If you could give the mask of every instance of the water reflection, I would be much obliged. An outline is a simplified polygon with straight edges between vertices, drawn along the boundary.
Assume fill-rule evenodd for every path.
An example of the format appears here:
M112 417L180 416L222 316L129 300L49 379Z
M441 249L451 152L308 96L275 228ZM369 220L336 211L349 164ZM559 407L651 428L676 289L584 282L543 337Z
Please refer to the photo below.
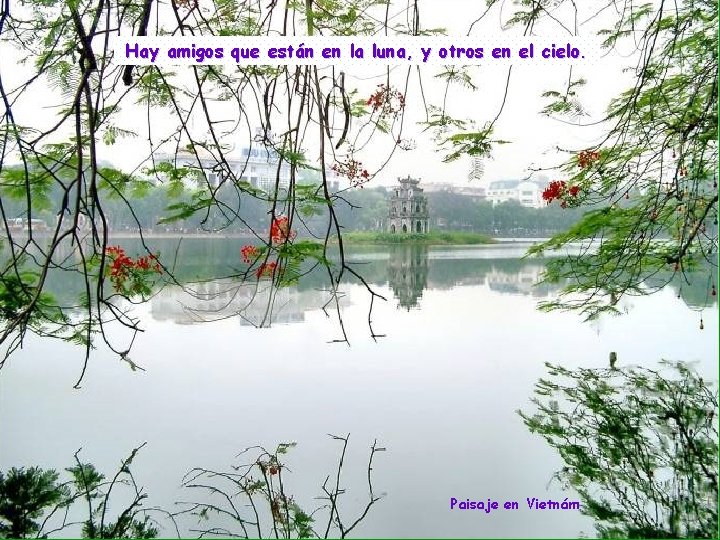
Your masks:
M99 343L81 391L67 391L77 378L82 347L31 338L0 376L0 422L8 435L0 455L0 469L36 465L61 471L81 445L101 471L114 470L126 450L148 440L136 470L157 507L170 508L188 495L178 492L179 475L195 466L224 471L228 457L251 445L298 441L292 460L304 479L292 487L299 500L312 500L337 458L335 449L313 442L326 433L351 433L360 453L350 455L342 486L366 485L364 443L378 437L389 450L377 463L378 491L390 494L357 533L357 537L576 537L580 531L593 531L590 519L576 511L550 512L526 508L525 499L575 500L577 494L549 479L566 464L544 438L530 434L515 410L529 410L528 397L536 380L548 377L542 362L548 359L562 366L607 369L609 351L618 351L618 370L638 361L652 369L660 357L699 360L705 381L717 375L717 311L704 311L706 330L700 332L693 314L668 292L640 299L627 317L607 317L597 329L566 313L542 313L534 308L535 296L544 292L529 286L543 264L521 259L523 247L353 249L349 255L356 270L389 301L375 303L374 321L387 338L375 341L366 336L368 296L362 285L345 286L343 317L353 347L327 344L338 335L337 322L318 311L328 299L326 274L319 272L302 279L299 286L278 291L271 313L272 321L305 320L306 324L287 324L261 331L239 324L262 323L272 293L262 285L259 291L231 279L206 281L211 276L236 274L246 269L239 260L239 241L184 240L173 270L181 283L199 283L191 293L167 286L149 305L137 308L145 330L133 344L132 358L147 371L135 372ZM521 501L519 512L448 513L450 497ZM169 258L175 251L170 240L150 246ZM401 297L417 302L410 312L396 310ZM56 279L55 290L70 295L70 281ZM227 315L231 318L209 326L190 323ZM422 471L439 471L428 490L428 475ZM140 247L126 244L125 249L135 256ZM405 282L390 276L405 269ZM183 329L158 319L184 322ZM448 466L457 456L465 465Z
M239 316L240 324L261 327L276 324L303 322L308 311L347 306L351 303L347 296L339 295L336 303L331 292L323 287L322 277L312 274L297 286L274 289L267 282L245 283L228 278L167 287L151 300L151 315L156 320L171 320L179 324L191 324ZM541 264L513 259L505 260L484 260L470 259L464 262L454 258L430 256L430 248L419 245L389 246L386 259L381 259L362 265L360 272L369 284L375 288L389 286L399 309L409 310L420 307L424 290L449 290L457 287L482 285L499 294L545 296L558 288L537 287L543 268Z
M421 308L424 290L450 290L457 287L480 286L500 295L516 295L544 299L557 294L562 285L540 283L544 269L544 261L522 259L525 250L523 246L460 248L436 248L420 245L393 245L349 252L348 258L369 285L375 288L389 287L398 309L409 310ZM273 289L266 283L244 283L229 278L194 282L189 278L187 286L169 286L151 300L151 314L155 320L173 320L181 325L238 316L241 325L263 326L303 322L308 311L349 306L351 300L341 295L336 301L327 287L327 273L319 270L304 276L297 286ZM208 277L206 273L200 271L196 261L213 264L214 268L230 268L227 249L209 248L187 244L181 261L186 261L176 269L176 275L188 278ZM679 298L692 308L704 307L714 302L699 279L691 283L671 284Z
M718 522L718 430L714 421L718 408L717 393L691 366L681 363L662 363L660 370L641 367L617 368L612 360L609 368L581 368L573 370L547 363L548 375L536 382L534 403L538 410L531 412L519 412L530 432L540 435L559 453L566 465L553 476L566 489L577 489L586 514L595 520L599 538L716 538Z
M389 256L387 260L387 269L388 283L400 308L408 310L419 307L424 290L449 290L459 286L486 286L492 291L500 294L527 295L542 297L559 290L559 286L538 285L544 268L541 263L526 261L516 258L478 258L479 250L470 250L465 253L454 251L434 251L426 246L416 245L389 246ZM457 256L464 255L464 259Z
M399 302L399 307L409 310L417 306L424 290L428 285L429 262L428 257L428 247L420 245L403 245L399 246L391 246L390 255L387 264L388 281L395 297Z
M170 320L179 324L193 324L237 316L241 326L267 327L273 324L282 324L303 322L307 311L320 309L334 301L330 291L317 289L308 289L302 290L297 287L274 288L267 283L254 284L240 283L231 279L216 280L179 286L168 287L150 301L150 312L153 319L161 321ZM350 300L340 295L336 300L341 307L348 305Z

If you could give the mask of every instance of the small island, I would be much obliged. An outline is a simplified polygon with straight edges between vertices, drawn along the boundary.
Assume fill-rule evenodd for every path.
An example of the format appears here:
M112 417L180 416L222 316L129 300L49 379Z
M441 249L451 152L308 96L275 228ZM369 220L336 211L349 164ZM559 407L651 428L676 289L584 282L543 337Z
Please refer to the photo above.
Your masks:
M491 244L498 242L487 235L472 232L452 231L432 231L427 233L415 233L397 234L382 232L350 232L342 234L343 243L350 245L378 245L401 244L438 245L468 245ZM332 242L337 242L336 235Z
M409 177L398 178L399 186L390 191L387 219L384 223L380 222L380 231L357 232L348 232L342 234L343 243L353 245L380 245L403 244L426 245L468 245L489 244L496 243L491 237L478 233L462 231L429 231L429 210L427 198L419 185L419 180ZM332 240L337 243L337 236Z

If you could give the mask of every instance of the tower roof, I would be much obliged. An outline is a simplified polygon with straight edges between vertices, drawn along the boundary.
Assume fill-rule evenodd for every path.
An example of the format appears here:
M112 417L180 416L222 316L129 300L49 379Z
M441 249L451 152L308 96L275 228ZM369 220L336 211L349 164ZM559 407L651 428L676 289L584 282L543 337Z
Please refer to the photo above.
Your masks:
M402 184L411 184L416 185L419 183L419 179L415 179L410 177L410 175L409 174L406 178L402 178L398 177L398 181Z

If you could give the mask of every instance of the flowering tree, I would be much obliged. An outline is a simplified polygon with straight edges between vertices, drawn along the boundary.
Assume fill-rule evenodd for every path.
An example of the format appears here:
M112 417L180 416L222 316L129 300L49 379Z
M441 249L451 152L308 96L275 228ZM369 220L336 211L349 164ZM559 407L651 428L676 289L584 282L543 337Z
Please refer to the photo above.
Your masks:
M356 185L369 181L400 145L405 94L385 72L383 92L374 94L372 104L346 84L343 72L317 70L317 66L287 67L248 66L231 68L211 65L194 66L181 73L159 66L122 66L112 61L113 35L250 35L299 34L370 35L391 29L394 34L421 33L419 22L393 25L376 0L358 0L342 5L313 1L264 5L252 0L104 2L43 2L0 5L0 43L10 54L29 58L27 63L11 73L0 68L0 96L4 106L0 129L0 214L4 228L0 274L1 343L5 345L5 358L20 345L27 330L84 344L87 358L98 335L123 358L128 359L129 346L115 342L103 329L109 315L135 332L140 328L128 305L145 300L164 282L177 282L169 260L146 246L137 196L157 184L165 187L169 202L161 222L168 225L198 216L201 229L215 230L247 224L243 210L246 199L262 200L268 210L267 229L251 230L256 242L243 248L238 258L252 267L240 268L236 277L248 282L269 279L273 287L291 284L315 265L326 267L330 289L335 292L346 274L360 275L346 262L335 208L344 198L329 189L327 178L331 169ZM274 188L260 188L248 182L245 172L229 166L230 140L243 136L245 140L278 159ZM109 207L120 200L135 220L145 253L126 253L123 245L112 245ZM61 306L47 291L48 275L60 272L80 277L85 289L75 306ZM129 164L130 171L108 166L101 161L120 140L139 136L148 139L144 155ZM361 165L359 155L378 135L387 138L386 154L371 167ZM39 119L31 94L37 86L43 89L42 98L58 112ZM311 186L297 183L300 170L319 171L320 182ZM324 215L327 222L321 235L305 223L307 216ZM49 231L38 231L32 224L37 215L51 222ZM339 257L331 264L329 239L338 237ZM177 161L180 153L192 156L197 166L187 167ZM289 185L281 184L280 173L289 168ZM172 156L170 160L157 158L160 151ZM13 225L20 216L23 227Z
M578 309L591 318L605 311L616 311L619 300L626 294L649 294L676 278L705 282L708 301L717 293L710 268L717 268L718 218L718 193L717 96L718 90L717 37L717 1L677 2L670 8L662 1L625 12L606 33L604 45L611 49L631 33L641 53L636 68L636 85L613 100L602 123L608 127L605 136L594 148L568 152L569 160L560 169L567 179L554 182L543 196L549 203L558 198L562 206L575 205L591 208L575 226L531 250L535 255L579 242L591 248L549 263L545 279L566 284L563 297L545 304L546 309L565 308ZM548 114L578 114L577 88L584 82L570 78L566 90L545 94L555 100L545 109ZM535 21L551 16L543 8L525 10L524 17ZM520 2L527 7L535 2Z

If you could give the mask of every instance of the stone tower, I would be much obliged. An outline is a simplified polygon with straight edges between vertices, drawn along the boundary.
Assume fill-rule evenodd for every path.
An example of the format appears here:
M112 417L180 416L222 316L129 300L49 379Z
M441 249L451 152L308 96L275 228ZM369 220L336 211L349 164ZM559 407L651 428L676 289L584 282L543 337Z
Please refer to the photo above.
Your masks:
M419 180L409 177L398 179L400 186L393 189L389 200L388 233L428 233L428 204L422 188L418 188Z

